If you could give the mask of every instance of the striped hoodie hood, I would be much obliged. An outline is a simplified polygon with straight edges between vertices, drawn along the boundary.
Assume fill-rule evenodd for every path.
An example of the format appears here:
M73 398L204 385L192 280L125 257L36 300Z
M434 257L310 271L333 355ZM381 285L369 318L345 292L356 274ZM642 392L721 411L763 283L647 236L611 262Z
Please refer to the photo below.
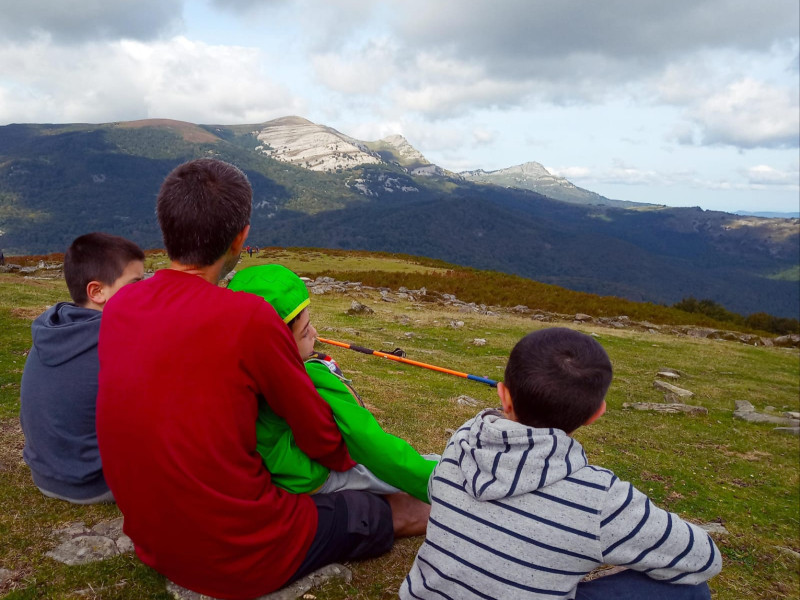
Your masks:
M581 444L561 430L531 428L504 418L502 413L492 408L480 413L454 434L452 442L455 446L457 461L466 482L465 492L480 501L489 501L516 496L544 488L568 476L587 465L587 460Z

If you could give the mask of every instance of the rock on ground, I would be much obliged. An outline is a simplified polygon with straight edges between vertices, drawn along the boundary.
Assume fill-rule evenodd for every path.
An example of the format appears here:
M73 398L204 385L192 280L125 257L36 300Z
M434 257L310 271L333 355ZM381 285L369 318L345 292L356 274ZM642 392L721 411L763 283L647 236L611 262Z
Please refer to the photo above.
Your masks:
M800 561L800 553L790 548L785 547L776 545L775 548L779 551Z
M685 398L691 398L694 394L690 391L673 385L668 383L656 380L653 384L653 387L678 397L682 399Z
M294 600L302 596L312 588L317 587L334 578L339 578L348 584L352 579L352 572L341 564L330 564L277 591L260 597L255 600ZM176 600L216 600L213 598L184 588L170 581L167 581L167 592Z
M96 535L82 535L63 542L57 547L51 551L46 553L47 556L59 562L69 565L77 565L104 560L120 553L114 540L108 537Z
M708 410L703 407L680 404L665 404L640 402L636 403L629 403L627 402L623 404L623 408L629 408L642 411L650 411L670 414L675 413L684 412L690 414L708 414Z
M351 308L346 313L350 315L363 314L370 314L375 313L373 309L355 300L353 300L351 304Z
M721 523L711 522L709 523L704 523L698 524L701 528L710 533L726 535L730 533Z
M743 420L754 423L770 423L783 426L787 428L791 428L800 426L800 420L779 416L772 415L756 412L755 408L750 402L743 400L737 400L735 403L734 417Z
M800 436L800 426L793 427L777 427L772 431L783 433L787 433L793 435Z
M14 572L8 569L0 568L0 587L7 581L11 579L15 576Z
M466 395L461 395L456 398L457 404L473 407L478 406L479 401L474 398L470 397Z
M668 404L683 404L685 399L690 398L694 395L691 391L683 389L668 383L656 380L653 384L654 388L662 390L664 393L664 402Z
M780 336L773 340L774 345L781 347L800 347L800 335L796 334L792 334L788 335Z
M134 551L132 540L122 532L123 517L108 521L100 522L90 529L83 522L74 522L54 531L54 536L62 542L58 546L45 555L51 558L68 565L84 564L106 559L122 553Z
M666 379L672 379L676 380L680 378L680 375L674 372L670 371L659 371L656 376Z

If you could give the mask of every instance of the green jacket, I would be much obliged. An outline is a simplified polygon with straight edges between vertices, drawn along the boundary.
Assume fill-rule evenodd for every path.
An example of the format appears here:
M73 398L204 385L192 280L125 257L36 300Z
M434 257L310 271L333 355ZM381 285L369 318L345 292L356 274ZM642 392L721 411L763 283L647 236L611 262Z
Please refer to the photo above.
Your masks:
M320 360L310 360L305 363L306 369L320 396L330 404L336 422L353 460L365 466L380 479L428 503L428 481L437 462L424 458L405 441L383 431L371 413L358 404L347 385ZM257 449L261 455L274 484L293 493L310 493L322 486L330 473L327 468L313 461L297 447L292 432L285 420L273 412L266 403L262 401L256 423Z

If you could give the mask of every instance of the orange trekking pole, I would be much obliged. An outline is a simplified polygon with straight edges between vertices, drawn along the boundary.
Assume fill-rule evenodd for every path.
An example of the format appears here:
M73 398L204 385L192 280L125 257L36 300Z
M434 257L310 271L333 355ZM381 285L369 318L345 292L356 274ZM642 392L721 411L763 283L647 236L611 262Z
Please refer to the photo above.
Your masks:
M457 371L434 365L412 360L405 358L405 353L399 348L390 353L374 350L360 346L318 337L317 340L324 343L356 351L365 354L384 358L402 363L424 368L435 371L452 375L479 382L484 383L492 387L496 387L498 382L488 378Z

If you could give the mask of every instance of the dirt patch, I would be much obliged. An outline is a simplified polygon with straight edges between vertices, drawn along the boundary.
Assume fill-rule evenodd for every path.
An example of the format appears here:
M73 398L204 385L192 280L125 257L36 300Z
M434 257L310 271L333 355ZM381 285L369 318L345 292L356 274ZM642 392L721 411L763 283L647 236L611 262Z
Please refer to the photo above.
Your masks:
M25 565L19 569L14 570L9 577L4 580L0 585L0 596L13 591L24 589L26 586L26 580L32 576L34 571L33 567L29 565Z
M653 473L647 471L643 471L640 476L642 480L663 482L668 481L668 478L659 474Z
M47 307L43 307L39 308L35 307L19 307L10 309L10 314L14 317L28 320L32 321L46 310Z
M744 453L734 452L736 451L730 451L720 450L721 453L725 455L730 457L734 457L746 460L752 462L756 462L768 457L772 456L770 453L756 450Z
M15 470L21 467L24 463L22 456L22 450L24 446L24 437L18 419L9 419L0 422L0 471L7 473Z

